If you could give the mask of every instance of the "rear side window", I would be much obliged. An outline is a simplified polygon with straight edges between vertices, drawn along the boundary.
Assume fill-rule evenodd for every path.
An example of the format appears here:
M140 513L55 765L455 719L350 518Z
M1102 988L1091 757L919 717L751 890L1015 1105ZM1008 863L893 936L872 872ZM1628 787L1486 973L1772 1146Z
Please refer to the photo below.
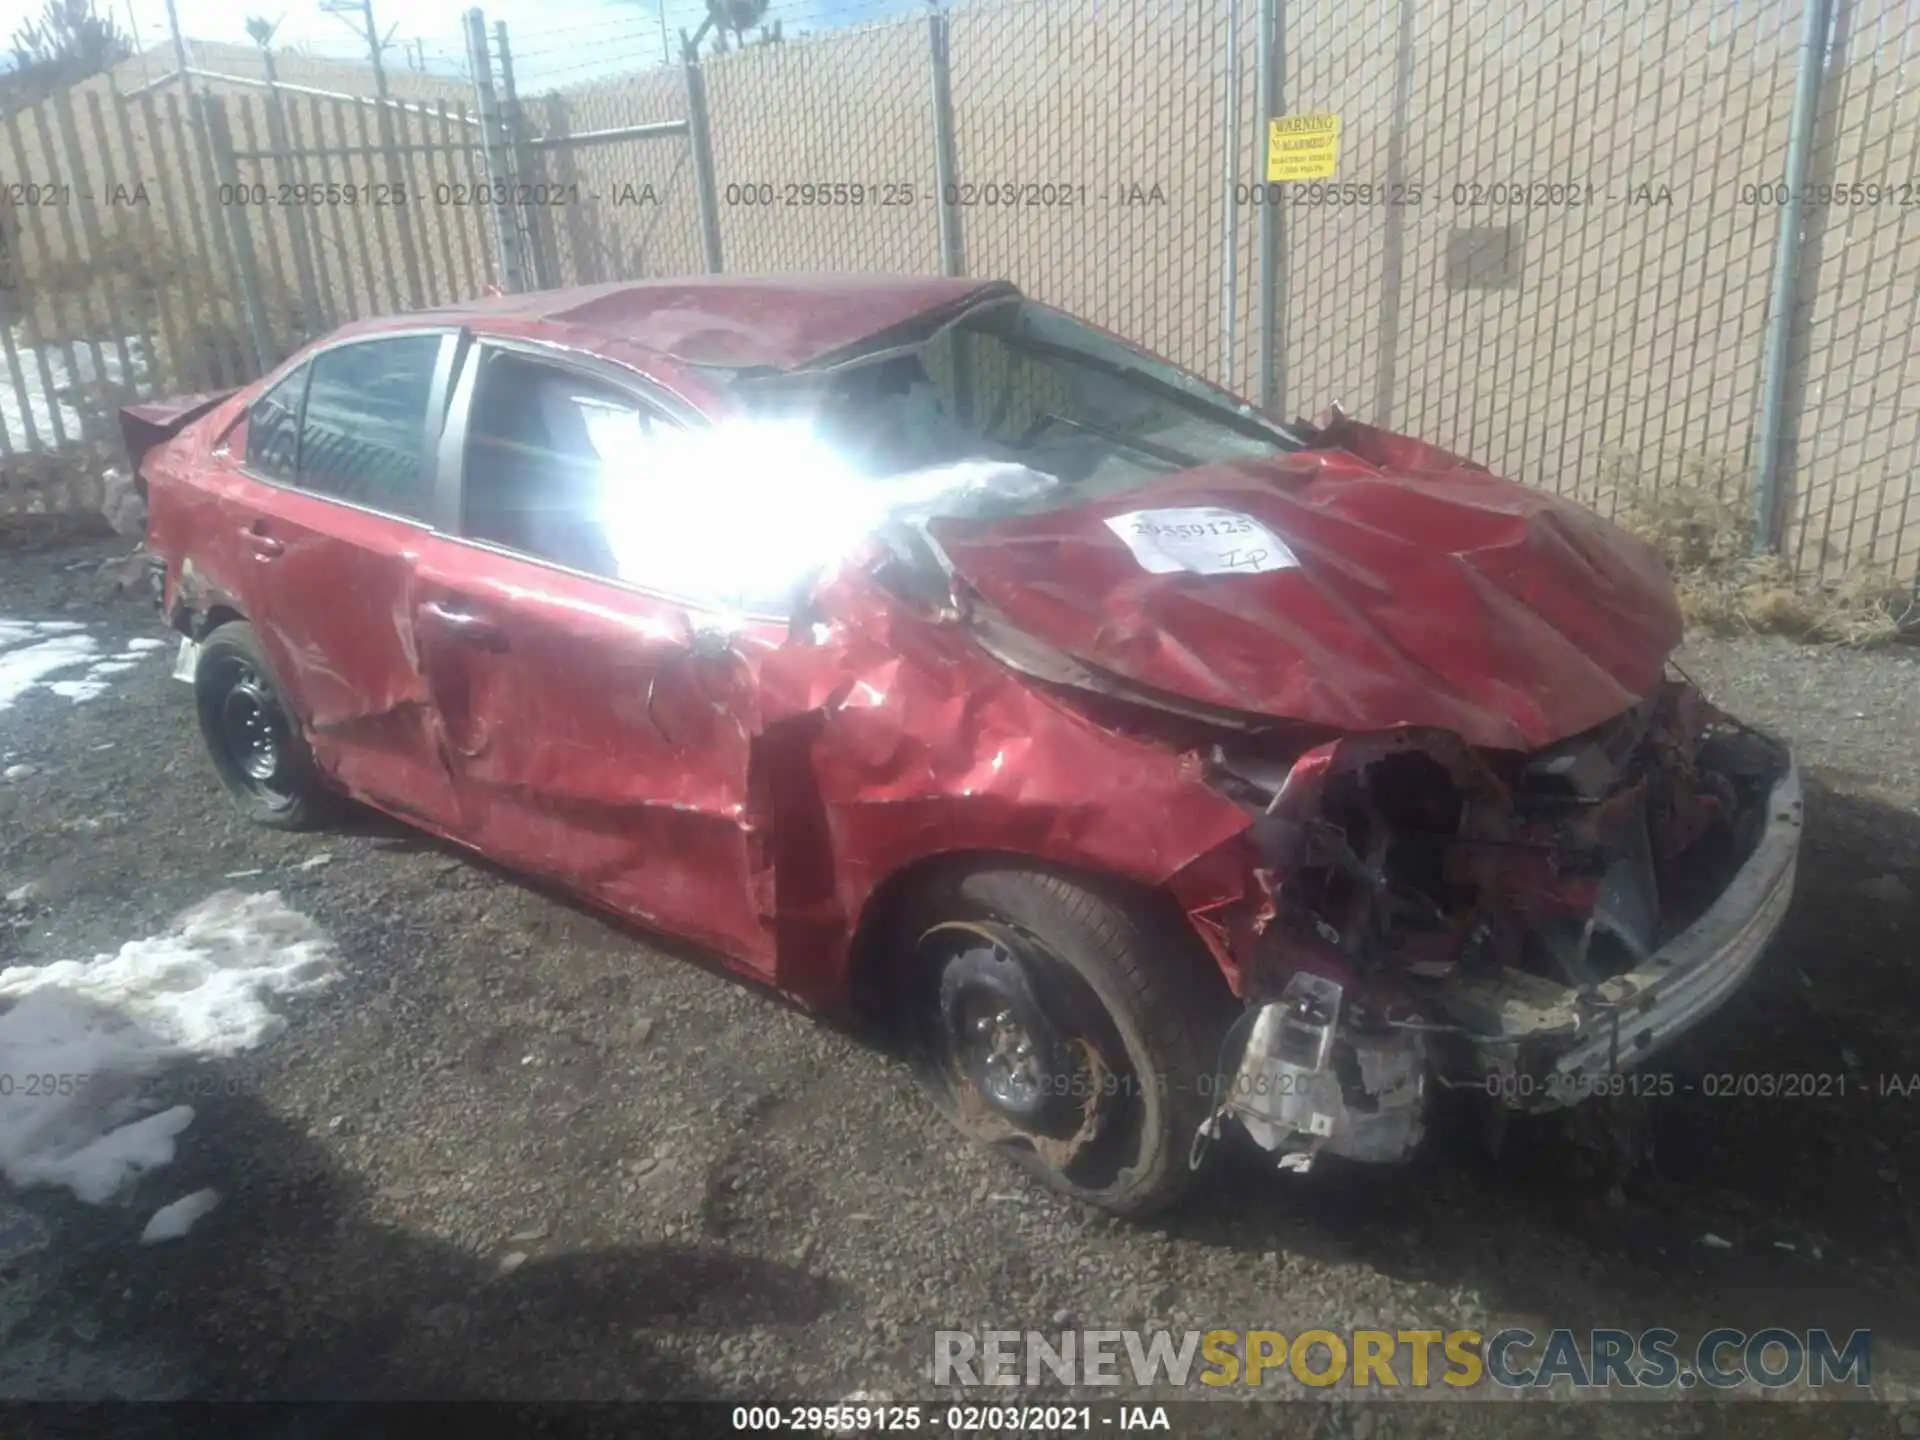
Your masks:
M424 520L429 511L432 482L426 424L441 335L418 335L360 342L325 351L314 358L300 429L298 484L302 488L398 516Z
M248 413L245 462L248 469L266 478L290 482L294 478L298 447L298 429L302 394L308 378L308 368L303 366L283 379L253 404Z

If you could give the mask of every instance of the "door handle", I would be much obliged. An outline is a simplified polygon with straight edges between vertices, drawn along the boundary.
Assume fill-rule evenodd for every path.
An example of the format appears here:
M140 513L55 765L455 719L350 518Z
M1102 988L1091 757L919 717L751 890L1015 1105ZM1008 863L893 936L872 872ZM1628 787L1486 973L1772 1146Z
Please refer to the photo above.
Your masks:
M504 649L504 638L497 626L485 618L463 610L451 609L433 601L424 601L421 606L422 613L463 641L490 649Z
M260 522L254 522L242 531L243 539L258 560L268 560L277 558L284 553L285 547L283 542L265 533Z

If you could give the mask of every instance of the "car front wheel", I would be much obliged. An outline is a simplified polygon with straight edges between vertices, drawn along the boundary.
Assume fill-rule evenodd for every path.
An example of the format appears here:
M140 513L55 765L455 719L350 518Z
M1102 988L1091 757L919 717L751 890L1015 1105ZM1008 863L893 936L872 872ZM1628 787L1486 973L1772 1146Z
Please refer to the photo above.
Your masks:
M1229 998L1195 936L1144 897L1099 889L1043 871L983 866L942 876L915 896L894 936L897 997L924 1087L939 1109L969 1137L1004 1153L1051 1188L1124 1217L1137 1218L1168 1208L1183 1197L1193 1177L1188 1155L1197 1129L1208 1114L1211 1072Z
M219 625L202 643L193 678L201 731L218 776L245 814L258 823L285 830L309 829L322 821L331 807L310 752L276 686L254 631L242 620Z

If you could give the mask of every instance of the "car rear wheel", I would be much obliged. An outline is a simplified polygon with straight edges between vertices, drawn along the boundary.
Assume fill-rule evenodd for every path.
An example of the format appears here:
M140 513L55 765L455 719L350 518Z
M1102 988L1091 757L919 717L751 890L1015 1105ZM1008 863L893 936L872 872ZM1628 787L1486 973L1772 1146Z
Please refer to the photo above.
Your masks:
M311 828L331 813L330 796L323 787L310 752L276 687L255 633L246 622L236 621L219 626L202 642L194 679L199 725L217 774L241 809L251 820L274 828L296 830Z
M896 1000L924 1088L941 1111L969 1137L1003 1153L1055 1190L1130 1219L1161 1211L1182 1199L1193 1177L1188 1155L1197 1129L1209 1112L1208 1084L1228 997L1194 936L1142 898L1099 890L1043 871L993 867L947 874L915 894L894 934Z

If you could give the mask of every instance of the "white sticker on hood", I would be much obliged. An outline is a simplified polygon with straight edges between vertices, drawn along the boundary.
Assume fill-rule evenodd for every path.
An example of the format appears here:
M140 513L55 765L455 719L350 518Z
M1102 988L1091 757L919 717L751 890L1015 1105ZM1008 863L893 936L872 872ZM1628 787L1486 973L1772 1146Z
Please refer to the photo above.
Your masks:
M1107 518L1105 523L1125 542L1145 571L1160 574L1183 571L1202 574L1259 573L1297 567L1298 559L1285 542L1254 517L1218 507L1185 507L1136 511Z

